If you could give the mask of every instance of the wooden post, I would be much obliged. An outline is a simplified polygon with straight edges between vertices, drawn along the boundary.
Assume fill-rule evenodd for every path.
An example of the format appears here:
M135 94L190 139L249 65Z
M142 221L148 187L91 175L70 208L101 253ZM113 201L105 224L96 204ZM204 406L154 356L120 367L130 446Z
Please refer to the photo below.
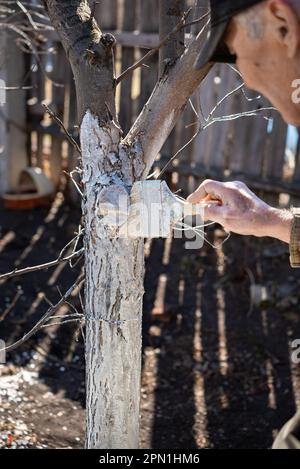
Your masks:
M158 77L158 72L157 55L154 55L147 63L147 67L142 67L141 72L141 87L139 105L140 111L150 96L157 81ZM158 29L158 19L157 14L159 3L158 5L158 0L152 0L150 3L149 0L141 0L140 5L141 9L140 16L140 31L147 33L157 33ZM148 51L141 50L141 55Z
M56 53L53 60L53 70L51 77L55 83L52 86L52 94L55 114L63 121L66 126L68 123L65 119L65 88L66 78L68 75L66 72L65 53L60 43L57 43L56 48ZM58 136L52 136L51 161L50 167L51 177L56 187L58 187L61 180L63 168L62 153L62 139ZM64 86L57 86L57 84L62 85Z
M9 167L8 164L8 140L6 120L7 107L6 100L6 92L3 88L0 92L1 99L0 106L0 194L4 193L8 188ZM4 53L6 44L6 37L4 33L0 31L0 87L2 88L6 87L7 75L5 68L5 57Z
M120 104L119 121L124 133L128 132L132 124L133 114L132 85L132 73L129 76L125 78L121 85L121 93ZM122 31L131 31L135 29L136 15L136 0L124 0L124 8L122 26ZM131 65L134 63L135 53L135 49L132 47L122 47L122 71L126 70Z
M66 97L68 104L67 106L68 110L68 124L67 126L72 135L76 135L77 137L77 132L75 130L75 126L78 125L76 95L76 91L72 69L68 63L66 87ZM68 145L68 172L71 173L76 167L80 166L79 155L78 151L75 149L73 145ZM80 204L80 196L72 180L70 180L68 184L68 195L71 202L75 205ZM75 180L80 179L74 175Z
M6 92L6 103L0 108L0 194L7 190L16 190L19 175L21 170L28 164L26 148L27 135L26 122L26 92L21 90ZM2 81L2 86L19 86L23 84L24 70L24 59L22 51L17 47L11 34L9 36L4 32L0 34L0 41L1 49L0 78ZM4 95L2 90L2 96Z

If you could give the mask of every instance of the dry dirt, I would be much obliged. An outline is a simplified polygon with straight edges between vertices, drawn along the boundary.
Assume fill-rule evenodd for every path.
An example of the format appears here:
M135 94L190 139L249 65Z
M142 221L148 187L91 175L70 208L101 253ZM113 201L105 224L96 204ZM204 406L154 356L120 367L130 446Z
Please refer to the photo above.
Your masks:
M269 448L278 430L300 405L300 366L291 364L291 341L300 338L299 294L300 272L289 267L287 247L274 241L232 236L222 250L215 250L207 245L197 251L185 250L183 240L168 242L157 240L146 244L146 261L141 426L141 447L146 448ZM59 327L55 325L44 329L16 352L8 356L8 363L0 367L0 448L81 448L84 444L84 361L82 333L77 323L69 323ZM47 209L39 209L28 213L0 211L0 273L14 268L48 261L56 257L77 228L80 214L59 200L50 213ZM48 271L35 273L0 284L0 337L10 343L24 334L48 308L48 301L56 302L61 294L73 281L80 269L80 264L72 272L67 264ZM250 305L250 286L254 283L264 287L265 297L259 305ZM222 241L222 232L217 229L209 232L210 241ZM82 308L77 297L71 300L77 309ZM18 287L22 292L14 303Z

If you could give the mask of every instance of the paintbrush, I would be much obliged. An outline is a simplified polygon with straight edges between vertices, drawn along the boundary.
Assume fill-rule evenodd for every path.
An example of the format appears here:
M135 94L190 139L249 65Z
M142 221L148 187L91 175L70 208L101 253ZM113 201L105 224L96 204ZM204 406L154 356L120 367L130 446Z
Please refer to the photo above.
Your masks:
M167 185L165 181L158 180L154 181L142 181L134 183L130 196L130 200L129 215L127 221L120 229L120 235L132 238L168 238L172 230L178 222L189 216L200 216L204 219L204 209L207 204L215 203L219 205L222 201L210 197L206 197L198 204L191 204L173 194Z

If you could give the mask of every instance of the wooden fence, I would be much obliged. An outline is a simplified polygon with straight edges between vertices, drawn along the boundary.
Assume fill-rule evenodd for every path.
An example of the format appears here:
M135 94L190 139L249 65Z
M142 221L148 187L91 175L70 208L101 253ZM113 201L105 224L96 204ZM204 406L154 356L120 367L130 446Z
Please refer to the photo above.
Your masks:
M192 139L191 143L172 160L164 174L173 190L191 191L202 179L208 177L222 180L243 179L256 191L269 193L268 197L275 205L289 203L300 195L300 186L297 181L300 175L300 152L287 149L287 127L276 111L259 111L260 108L269 106L265 99L258 98L254 92L239 90L228 97L212 112L217 103L229 92L237 87L241 82L239 74L227 65L216 65L194 96L158 157L155 167L158 173L183 145ZM31 164L41 166L51 177L58 185L63 170L71 171L77 164L76 150L69 146L59 128L47 115L41 104L44 100L60 118L74 136L78 136L75 90L72 73L56 34L52 32L49 36L49 43L57 52L42 57L44 72L36 66L35 59L31 57L32 81L34 87L28 98L28 112L29 156ZM118 42L116 49L116 68L118 74L158 43L158 0L101 0L97 12L103 30L113 32ZM118 90L118 107L121 126L126 133L149 97L158 77L158 57L154 56L152 60L123 81ZM258 115L220 122L216 122L197 134L200 119L202 126L208 123L209 114L213 118L248 112L255 109Z

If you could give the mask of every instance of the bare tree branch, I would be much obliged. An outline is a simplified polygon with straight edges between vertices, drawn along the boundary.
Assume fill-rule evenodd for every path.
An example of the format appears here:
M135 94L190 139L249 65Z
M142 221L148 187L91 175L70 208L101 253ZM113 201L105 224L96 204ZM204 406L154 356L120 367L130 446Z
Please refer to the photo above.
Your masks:
M131 66L129 67L117 77L115 81L117 85L131 73L136 69L140 67L145 65L144 63L146 62L162 48L172 40L172 39L178 32L187 27L194 24L199 23L205 19L208 14L203 15L202 17L198 19L188 23L186 23L186 19L190 12L190 8L183 16L182 18L175 28L162 40L160 42L157 47L154 48L149 51L140 59Z
M23 3L18 0L16 2L16 3L19 7L25 14L28 19L29 22L32 26L34 30L37 30L38 28L31 14Z
M143 177L146 177L154 161L163 145L177 121L190 97L205 77L211 68L212 64L209 64L201 70L195 70L194 66L197 56L205 38L204 32L205 26L197 37L192 41L184 53L174 66L169 69L167 74L162 77L157 84L148 102L139 116L128 134L124 140L124 145L133 145L135 141L142 147L144 154L144 160L145 166Z
M55 260L47 263L18 270L16 269L8 273L0 275L0 281L6 280L11 278L20 276L31 273L36 271L45 270L64 262L68 262L76 258L76 259L82 255L84 251L84 248L81 248L80 250L73 253L72 254L65 257L59 257Z
M59 117L51 110L49 106L44 103L42 105L46 110L49 115L59 126L62 129L66 136L70 144L75 148L77 152L81 155L81 149L80 147L65 126Z
M22 296L23 292L22 288L19 286L15 295L11 303L4 311L1 315L0 318L0 322L1 322L8 316L15 306L20 298Z
M75 79L76 87L81 90L77 95L79 118L80 121L88 109L100 117L106 118L107 114L106 102L108 104L113 116L116 116L114 75L113 48L115 44L115 38L110 34L102 34L90 8L87 0L43 0L52 23L59 35L63 46L70 61Z
M81 274L76 281L67 291L61 298L57 304L50 307L47 311L31 330L27 333L20 339L14 343L0 350L0 352L7 352L5 353L11 352L23 344L39 331L48 320L68 299L84 279L84 274Z
M172 162L192 143L199 134L201 132L215 123L225 121L234 120L245 117L249 117L258 116L260 112L264 111L277 110L272 107L265 107L242 112L230 115L223 116L214 118L213 116L217 110L222 104L226 100L236 93L243 90L245 84L241 83L235 88L224 95L216 104L210 112L207 117L204 117L202 113L199 115L193 106L192 101L190 103L194 111L197 116L198 120L189 125L197 125L197 129L193 136L172 156L156 177L157 180L164 174ZM247 100L249 99L244 95ZM201 118L203 121L202 123Z
M53 84L55 86L59 87L63 86L63 85L54 81L49 75L45 69L40 59L40 55L41 53L35 43L34 39L27 33L25 28L16 24L4 23L0 23L0 30L2 29L13 32L17 36L16 40L16 44L20 47L23 52L32 54L35 58L40 69L45 77L49 79ZM26 45L27 49L22 46Z

